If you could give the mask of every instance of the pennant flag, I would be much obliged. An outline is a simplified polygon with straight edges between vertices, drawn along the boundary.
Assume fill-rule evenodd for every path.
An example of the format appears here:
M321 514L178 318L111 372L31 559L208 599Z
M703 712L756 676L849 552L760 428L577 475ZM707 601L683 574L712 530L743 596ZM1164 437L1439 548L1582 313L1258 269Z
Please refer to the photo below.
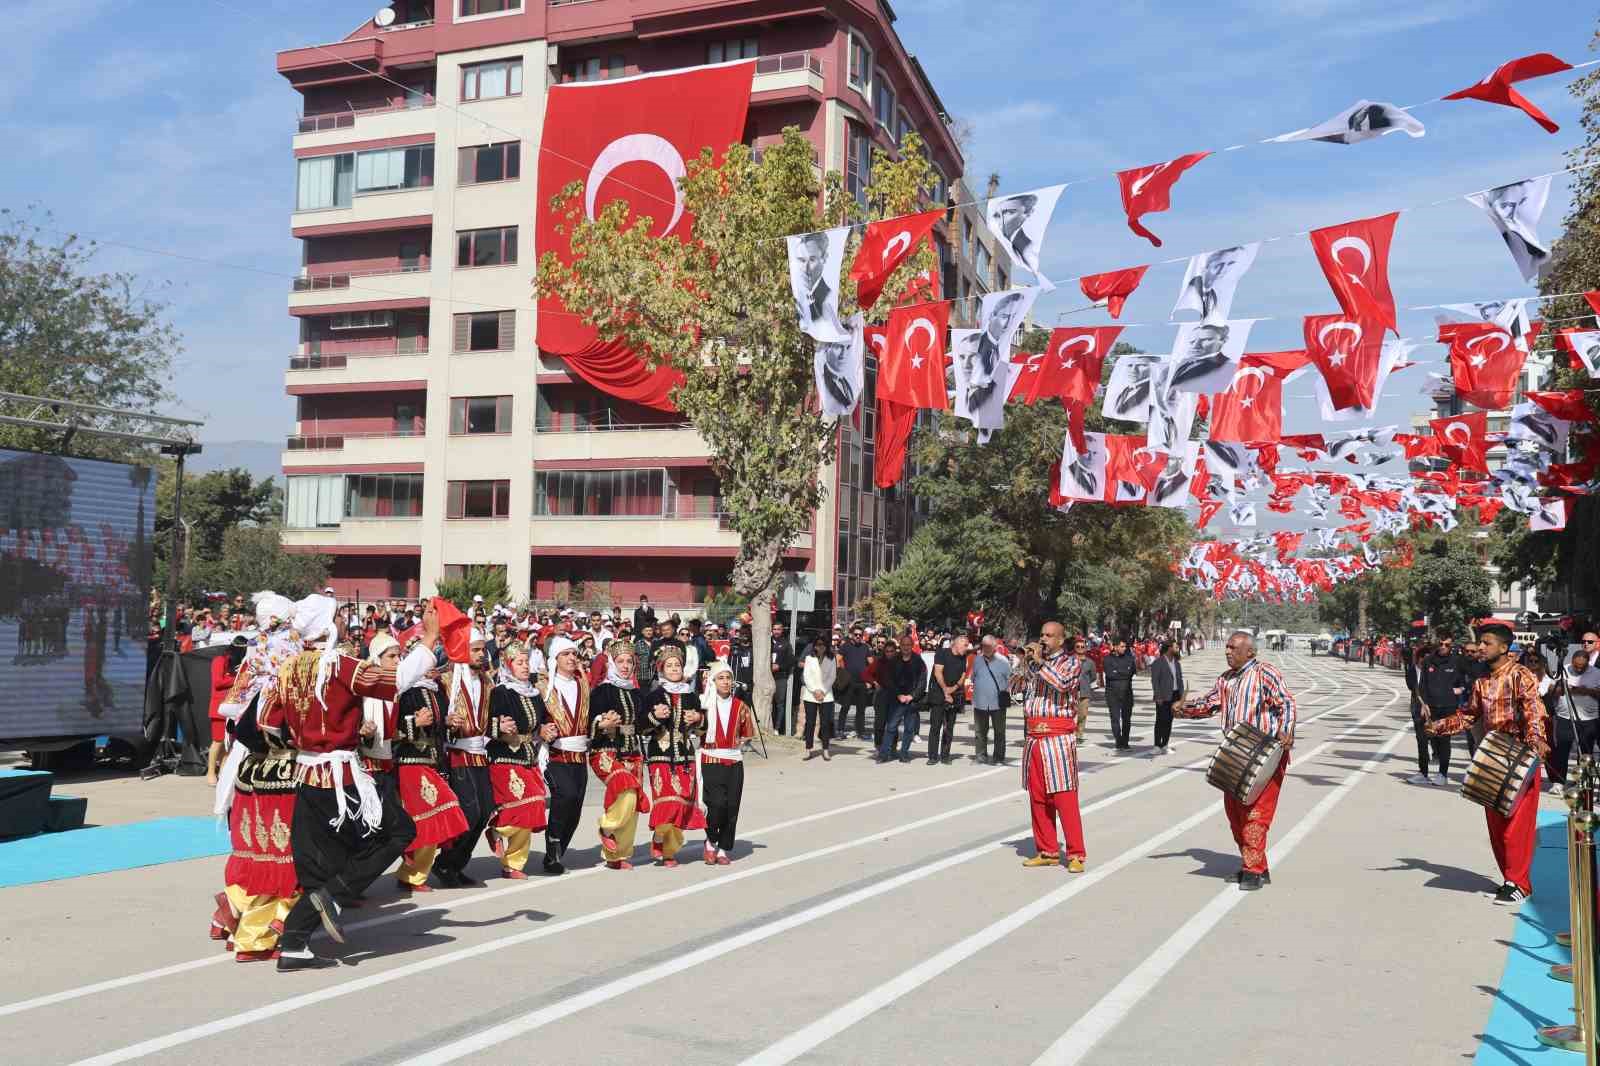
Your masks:
M1076 446L1070 434L1064 437L1059 488L1061 497L1066 500L1087 501L1104 501L1107 497L1107 466L1109 455L1105 435L1101 433L1085 433L1083 447Z
M1004 405L1013 387L1013 374L1022 369L1008 360L989 366L979 351L986 333L978 329L951 330L955 393L952 410L957 417L970 422L979 430L979 443L985 443L991 433L1004 426Z
M918 243L924 240L945 213L944 207L931 211L868 223L852 264L850 276L857 284L857 303L862 310L870 309L877 301L887 280L910 256Z
M1373 417L1391 374L1401 367L1403 357L1416 348L1416 342L1394 337L1386 337L1383 342L1379 359L1378 373L1373 391L1373 404L1369 407L1357 406L1340 410L1336 409L1325 379L1319 376L1315 379L1314 390L1318 398L1321 416L1325 421L1337 423L1367 421Z
M1559 419L1576 422L1596 421L1597 417L1596 413L1590 409L1585 400L1585 393L1581 388L1558 391L1531 391L1526 394L1527 399L1535 403Z
M1535 402L1522 402L1512 408L1506 435L1507 442L1528 441L1563 459L1567 453L1571 422L1557 417Z
M470 658L470 634L472 627L471 620L448 600L435 596L432 600L439 622L439 632L448 660L455 663L467 663Z
M1126 300L1137 288L1148 269L1147 265L1083 277L1079 278L1082 294L1095 304L1105 303L1112 319L1119 318Z
M1153 404L1147 427L1146 445L1152 450L1167 455L1179 452L1189 437L1198 412L1198 405L1203 396L1194 392L1179 391L1167 385L1170 368L1160 368L1152 388Z
M1443 305L1445 309L1464 314L1478 321L1495 323L1505 328L1519 348L1530 351L1530 340L1537 328L1530 323L1527 308L1529 298L1472 303Z
M1158 368L1167 357L1139 354L1120 356L1113 365L1102 407L1105 416L1121 420L1143 422L1149 419L1154 396L1153 391Z
M1309 237L1319 263L1340 306L1347 316L1362 316L1378 320L1389 329L1397 330L1395 303L1388 279L1389 251L1398 212L1362 219L1311 231Z
M1310 140L1347 145L1358 143L1391 133L1402 132L1415 139L1425 135L1424 126L1407 112L1392 104L1383 102L1373 102L1363 99L1338 114L1319 124L1268 139L1270 143L1284 143Z
M1050 365L1052 391L1041 395L1054 396L1085 406L1091 404L1102 377L1104 360L1114 346L1123 328L1119 326L1098 327L1063 327L1052 330L1046 354Z
M945 345L950 307L948 303L941 302L898 307L891 311L886 327L887 347L878 374L878 396L916 408L948 410L949 401L946 389L946 358Z
M1282 381L1272 369L1264 366L1241 366L1237 371L1229 388L1213 397L1211 411L1210 439L1217 441L1243 443L1278 442L1282 431Z
M1167 162L1150 165L1117 173L1123 204L1129 227L1135 234L1147 238L1156 248L1161 246L1161 240L1141 224L1140 218L1148 213L1169 211L1171 189L1183 172L1204 159L1209 152L1190 153Z
M1012 256L1034 274L1046 291L1053 291L1055 287L1041 272L1041 259L1044 235L1058 200L1066 186L1062 185L994 198L987 202L984 217L990 231Z
M1503 238L1524 280L1532 285L1541 281L1548 268L1550 260L1550 249L1537 232L1537 227L1548 199L1552 176L1547 175L1468 195L1464 197L1484 211Z
M1192 480L1196 478L1201 442L1197 441L1185 441L1182 449L1175 454L1169 455L1151 490L1148 502L1150 506L1173 508L1185 508Z
M874 479L877 489L887 489L898 483L903 475L909 439L915 423L917 408L886 399L880 394L877 401L878 409L876 442L877 452Z
M1563 329L1556 334L1558 346L1566 349L1572 357L1574 370L1581 366L1592 377L1600 378L1600 330L1589 331L1570 329Z
M1218 323L1227 320L1238 282L1251 266L1260 248L1258 243L1216 250L1191 257L1171 318L1176 319L1179 311L1196 311L1203 322Z
M1600 291L1589 291L1584 293L1585 300L1598 317L1600 315ZM1600 322L1600 318L1597 318L1597 322Z
M1568 501L1561 499L1539 501L1538 507L1530 516L1529 527L1531 531L1558 531L1566 528L1568 513Z
M1456 392L1465 402L1489 409L1499 409L1509 406L1527 355L1527 351L1517 348L1507 330L1494 323L1444 323L1439 326L1438 341L1450 345L1449 356Z
M1306 351L1302 349L1260 353L1247 353L1241 360L1240 367L1266 367L1272 370L1280 377L1286 378L1295 371L1310 365L1310 358Z
M1166 387L1182 392L1213 393L1223 390L1229 385L1244 351L1254 320L1245 319L1226 322L1185 323L1178 327L1172 351L1168 357Z
M1203 531L1223 505L1223 501L1217 500L1206 500L1201 502L1198 516L1196 520L1196 528ZM1220 585L1218 591L1220 596Z
M1487 413L1481 411L1472 414L1433 419L1429 423L1442 453L1449 459L1466 469L1487 473Z
M1538 53L1508 61L1497 68L1477 84L1444 96L1443 100L1473 99L1516 108L1522 111L1548 132L1554 134L1560 127L1541 110L1512 86L1516 82L1557 73L1572 69L1571 65L1550 53Z
M851 335L841 322L839 304L839 280L849 228L839 227L825 231L787 236L786 240L789 254L791 291L796 303L799 328L818 341L848 343Z
M852 318L848 327L851 340L844 342L815 341L814 378L823 416L832 418L851 417L861 397L864 377L864 322L859 314Z
M1306 316L1304 320L1304 337L1308 354L1325 381L1336 410L1357 406L1370 408L1374 404L1381 356L1384 324L1357 316L1331 315Z

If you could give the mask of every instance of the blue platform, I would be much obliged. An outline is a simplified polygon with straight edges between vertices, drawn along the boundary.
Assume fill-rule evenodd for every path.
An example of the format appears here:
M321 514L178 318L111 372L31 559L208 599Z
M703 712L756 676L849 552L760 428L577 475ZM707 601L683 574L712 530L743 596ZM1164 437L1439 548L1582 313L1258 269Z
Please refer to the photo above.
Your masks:
M1556 811L1539 811L1538 841L1531 872L1534 894L1519 910L1508 957L1475 1060L1476 1066L1557 1066L1582 1065L1583 1055L1540 1045L1534 1032L1542 1026L1572 1023L1573 986L1549 978L1550 965L1570 962L1570 953L1554 941L1555 934L1567 931L1569 924L1569 891L1566 850L1566 814Z
M227 854L231 849L228 829L211 817L172 817L128 824L85 828L0 842L0 888L56 880Z

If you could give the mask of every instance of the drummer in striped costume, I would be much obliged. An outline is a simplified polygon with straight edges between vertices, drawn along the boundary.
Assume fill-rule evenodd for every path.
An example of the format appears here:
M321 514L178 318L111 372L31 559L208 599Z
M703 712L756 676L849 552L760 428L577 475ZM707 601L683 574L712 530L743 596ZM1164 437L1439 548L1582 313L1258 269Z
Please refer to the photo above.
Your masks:
M1175 713L1186 718L1210 717L1221 711L1223 731L1241 720L1279 739L1285 752L1276 770L1253 803L1246 805L1225 792L1224 806L1243 864L1236 878L1242 891L1253 891L1271 882L1267 861L1267 840L1292 748L1297 717L1297 704L1278 669L1257 659L1254 637L1246 631L1232 633L1224 650L1229 669L1220 676L1210 691L1195 705L1175 708Z
M1022 863L1028 867L1058 866L1062 857L1057 848L1056 821L1059 816L1066 850L1066 868L1072 872L1082 872L1086 855L1077 791L1078 775L1076 760L1077 732L1087 713L1087 699L1080 694L1084 662L1065 648L1066 635L1062 624L1051 621L1042 626L1040 645L1029 647L1028 684L1025 702L1025 746L1023 760L1023 784L1029 794L1036 854Z
M1538 691L1538 682L1533 672L1507 654L1514 633L1507 625L1496 623L1478 627L1476 632L1489 673L1475 681L1466 705L1457 713L1429 723L1426 708L1423 712L1427 733L1441 737L1464 731L1481 720L1489 731L1506 733L1535 750L1541 762L1549 756L1548 715ZM1492 807L1484 807L1491 846L1504 880L1493 901L1501 905L1513 905L1531 896L1530 870L1536 843L1536 825L1541 772L1536 762L1531 782L1506 818Z

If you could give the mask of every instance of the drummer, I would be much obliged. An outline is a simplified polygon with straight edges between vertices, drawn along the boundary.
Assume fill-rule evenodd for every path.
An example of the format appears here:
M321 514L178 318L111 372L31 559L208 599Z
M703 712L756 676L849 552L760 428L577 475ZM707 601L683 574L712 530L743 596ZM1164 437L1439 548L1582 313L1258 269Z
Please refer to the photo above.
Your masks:
M1478 626L1476 633L1487 674L1475 680L1466 704L1459 712L1431 722L1426 707L1423 712L1426 729L1432 735L1451 735L1465 730L1481 719L1491 732L1503 732L1534 749L1538 756L1529 784L1507 818L1492 807L1484 807L1491 847L1504 880L1493 901L1499 905L1514 905L1532 896L1530 870L1536 843L1536 828L1541 762L1549 755L1547 711L1538 693L1538 682L1533 672L1508 655L1514 632L1502 622ZM1478 752L1486 750L1480 743Z
M1271 882L1267 861L1267 839L1292 747L1298 707L1281 673L1273 666L1257 659L1254 637L1246 631L1236 631L1229 638L1224 649L1228 670L1221 674L1210 691L1196 705L1175 707L1174 714L1186 718L1210 717L1221 710L1224 731L1240 720L1276 737L1283 746L1283 755L1276 769L1254 802L1246 805L1229 794L1224 794L1224 806L1243 864L1235 877L1242 891L1254 891Z

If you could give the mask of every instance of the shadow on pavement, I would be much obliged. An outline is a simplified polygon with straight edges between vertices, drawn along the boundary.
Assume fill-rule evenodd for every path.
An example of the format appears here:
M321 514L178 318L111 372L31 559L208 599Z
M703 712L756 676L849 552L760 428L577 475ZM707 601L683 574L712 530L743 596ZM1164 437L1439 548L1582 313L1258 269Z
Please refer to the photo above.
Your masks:
M1397 858L1395 866L1371 868L1374 872L1418 872L1430 875L1430 879L1422 887L1470 893L1492 893L1500 887L1498 883L1483 873L1412 857Z

